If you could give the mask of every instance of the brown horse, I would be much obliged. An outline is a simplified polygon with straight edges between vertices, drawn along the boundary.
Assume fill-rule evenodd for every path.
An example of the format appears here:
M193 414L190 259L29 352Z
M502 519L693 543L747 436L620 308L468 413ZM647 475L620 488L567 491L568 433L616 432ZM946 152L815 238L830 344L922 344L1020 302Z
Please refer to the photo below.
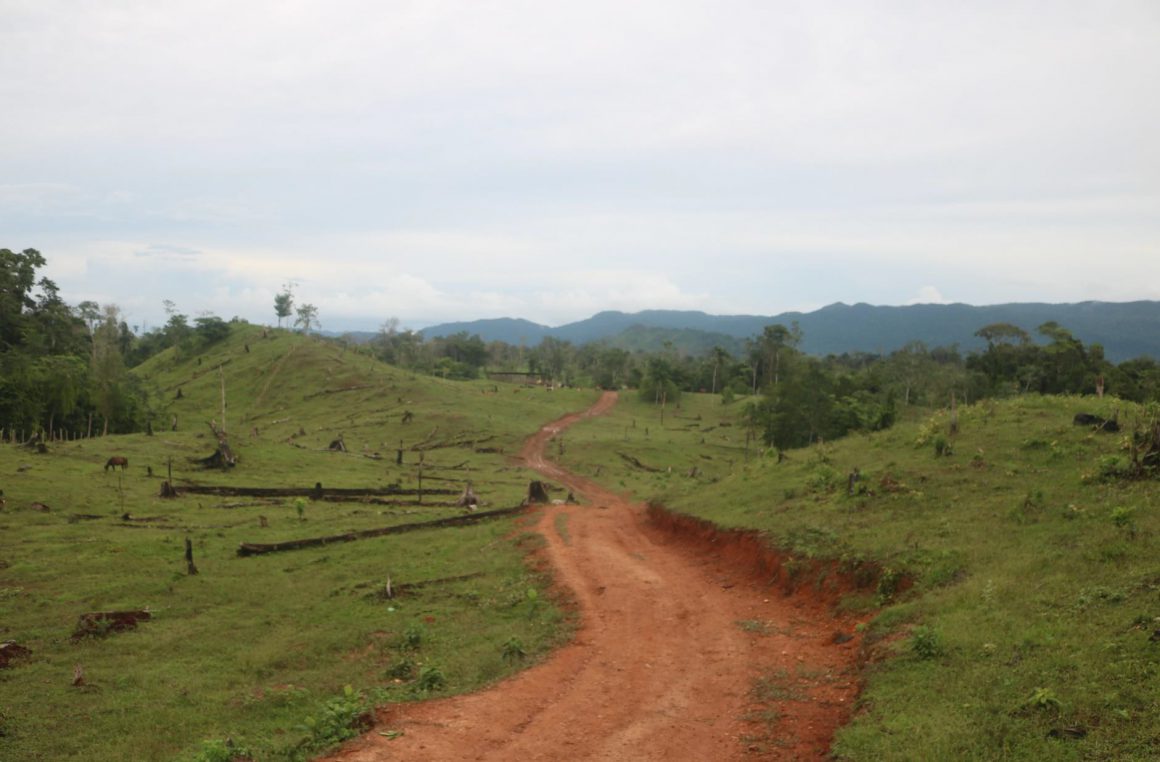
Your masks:
M128 464L127 458L122 456L113 456L108 459L105 465L105 471L107 472L110 468L114 469L119 466L124 471Z

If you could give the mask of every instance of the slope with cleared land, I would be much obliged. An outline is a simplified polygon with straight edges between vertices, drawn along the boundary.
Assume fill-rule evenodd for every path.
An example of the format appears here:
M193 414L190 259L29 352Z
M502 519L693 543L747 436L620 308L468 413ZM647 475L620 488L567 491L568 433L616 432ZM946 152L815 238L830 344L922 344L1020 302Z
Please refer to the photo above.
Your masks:
M539 423L591 405L596 393L440 380L407 373L327 342L241 325L224 341L181 359L165 352L139 371L156 392L155 433L51 443L47 454L0 445L0 641L12 640L30 652L0 671L0 759L166 760L192 758L203 741L230 738L260 758L301 758L336 739L319 720L346 685L382 700L462 691L497 680L520 667L502 656L504 643L515 638L531 660L552 648L570 630L565 616L546 596L549 579L524 563L532 537L513 532L513 518L448 529L432 528L255 557L238 556L240 543L274 543L434 521L465 514L451 503L469 480L482 501L480 512L517 505L534 473L506 460ZM151 616L129 631L99 631L71 640L80 617L86 613L147 610ZM217 447L208 422L220 423L224 379L228 438L240 462L232 470L204 469L191 462ZM321 481L324 498L276 495L279 489L311 490ZM158 497L171 462L178 499ZM330 497L342 487L402 494ZM112 454L128 458L127 470L106 471L103 465ZM188 538L199 574L189 575L184 555ZM224 487L216 495L187 489L193 485ZM326 449L341 435L346 452ZM420 689L417 678L424 669L431 680ZM421 457L424 496L418 495Z

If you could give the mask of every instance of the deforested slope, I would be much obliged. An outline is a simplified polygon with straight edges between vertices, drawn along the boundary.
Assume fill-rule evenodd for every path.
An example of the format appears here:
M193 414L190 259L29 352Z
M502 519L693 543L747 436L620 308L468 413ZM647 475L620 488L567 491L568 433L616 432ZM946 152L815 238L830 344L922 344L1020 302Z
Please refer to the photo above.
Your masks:
M470 513L454 503L470 481L481 512L517 505L534 475L509 459L538 424L592 404L596 393L467 382L454 383L403 372L330 342L236 323L222 342L159 355L134 371L152 394L152 433L49 442L45 454L11 444L0 445L3 499L0 522L0 638L28 650L0 671L0 758L94 760L212 758L226 741L260 759L304 757L339 740L374 702L453 693L486 684L540 657L568 632L567 622L549 594L549 577L527 564L527 552L538 544L509 517L463 526L426 528L254 557L238 555L241 543L273 543L436 521ZM195 463L217 451L222 428L237 465L222 470ZM135 627L121 628L112 612L135 612ZM159 496L171 472L177 498ZM105 468L113 455L127 460L127 467Z

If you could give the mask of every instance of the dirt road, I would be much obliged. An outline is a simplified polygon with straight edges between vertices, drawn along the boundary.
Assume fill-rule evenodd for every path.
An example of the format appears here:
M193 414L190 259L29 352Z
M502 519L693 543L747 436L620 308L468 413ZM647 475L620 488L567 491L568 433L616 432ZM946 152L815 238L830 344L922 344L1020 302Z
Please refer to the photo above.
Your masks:
M665 760L816 759L824 755L835 728L847 718L857 690L852 668L857 640L835 645L854 629L802 595L790 596L755 582L747 570L727 567L704 536L695 541L662 531L648 521L644 509L543 459L545 446L553 436L581 418L606 412L617 399L609 392L591 410L550 423L529 441L520 455L548 480L571 489L585 504L544 507L537 522L558 582L573 591L582 620L575 640L542 663L482 692L443 700L392 706L380 714L380 724L405 733L391 741L373 732L347 745L333 758L343 760ZM567 539L558 532L557 515L566 514Z

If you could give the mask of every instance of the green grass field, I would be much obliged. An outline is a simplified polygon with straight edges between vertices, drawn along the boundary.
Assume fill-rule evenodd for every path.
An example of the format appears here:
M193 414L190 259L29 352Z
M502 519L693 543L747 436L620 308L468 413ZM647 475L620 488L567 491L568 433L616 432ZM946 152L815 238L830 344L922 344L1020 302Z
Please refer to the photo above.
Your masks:
M476 689L540 657L570 632L567 620L546 594L550 580L527 563L537 541L510 518L456 529L435 529L252 558L237 557L238 543L288 540L460 515L452 494L399 497L402 505L190 495L167 501L157 496L170 464L179 490L187 484L283 487L417 487L421 454L424 488L461 490L471 480L484 510L518 505L532 474L506 460L541 423L590 405L597 393L448 382L405 373L315 339L246 327L200 357L176 363L167 353L140 371L158 388L158 421L177 416L177 431L158 426L154 433L54 443L47 455L10 445L0 446L0 473L7 506L0 514L0 640L13 640L33 652L0 672L0 759L162 760L197 757L204 741L230 737L260 759L304 757L340 735L327 721L335 709ZM133 631L69 640L81 613L143 609L153 616ZM226 389L226 425L240 464L227 471L203 469L190 462L216 449L208 421L221 422L222 376ZM128 471L105 471L102 465L111 454L129 458ZM192 540L197 576L186 574L184 539ZM386 599L388 579L393 587L431 582ZM341 433L348 453L325 449ZM71 685L79 663L85 685ZM404 465L394 462L402 440ZM357 695L343 703L347 684Z
M857 611L879 611L868 626L866 687L853 722L839 733L833 750L837 758L855 760L1012 759L1027 760L1160 759L1160 634L1160 592L1158 484L1100 478L1115 461L1126 462L1127 434L1096 433L1071 423L1079 411L1109 416L1119 407L1121 422L1130 423L1145 412L1112 399L1030 397L960 408L958 434L949 434L949 413L941 411L887 431L794 451L780 464L773 452L739 459L735 448L745 438L734 426L728 443L696 432L726 414L717 399L683 395L683 410L700 412L702 427L659 427L657 410L634 402L570 432L567 452L577 470L596 470L675 509L727 526L758 529L794 557L877 561L885 567L888 584L903 573L915 583L908 592L852 595L840 605ZM602 451L600 439L617 440L616 449L666 471L650 474ZM652 421L648 438L634 434L646 419ZM697 479L684 475L692 463L703 467ZM849 495L849 475L856 467L861 475ZM935 455L944 441L951 454Z
M258 759L302 758L328 745L370 704L458 692L485 685L541 657L569 634L569 621L547 594L550 581L528 558L542 540L508 519L248 558L237 556L238 543L289 540L457 516L451 495L399 496L394 503L195 495L165 501L157 495L171 463L176 485L417 488L421 461L424 488L460 491L469 480L486 510L518 504L533 474L508 459L540 424L592 404L597 393L439 380L410 374L316 339L244 326L198 357L157 356L140 371L156 391L156 433L53 443L48 454L0 445L0 485L8 504L0 514L0 635L33 651L0 672L0 759L227 759L226 737ZM839 607L866 614L864 689L854 719L836 738L833 754L847 760L1143 760L1160 758L1160 575L1156 483L1108 477L1127 457L1128 435L1099 433L1071 424L1075 413L1118 414L1126 425L1150 413L1112 399L1026 397L961 407L954 435L946 411L908 410L894 429L788 452L783 460L754 440L740 419L743 401L726 406L715 396L686 394L663 410L626 391L610 416L587 420L552 441L549 457L607 486L728 527L759 530L791 558L877 563L884 571L877 591L848 594ZM70 641L81 613L146 608L153 616L134 630ZM215 450L208 421L220 422L223 379L226 425L240 464L229 471L203 469L190 462ZM200 574L189 576L182 552L188 537ZM129 458L125 473L103 470L111 454ZM571 543L565 516L554 529ZM340 435L348 452L326 449ZM78 664L85 684L71 685Z

